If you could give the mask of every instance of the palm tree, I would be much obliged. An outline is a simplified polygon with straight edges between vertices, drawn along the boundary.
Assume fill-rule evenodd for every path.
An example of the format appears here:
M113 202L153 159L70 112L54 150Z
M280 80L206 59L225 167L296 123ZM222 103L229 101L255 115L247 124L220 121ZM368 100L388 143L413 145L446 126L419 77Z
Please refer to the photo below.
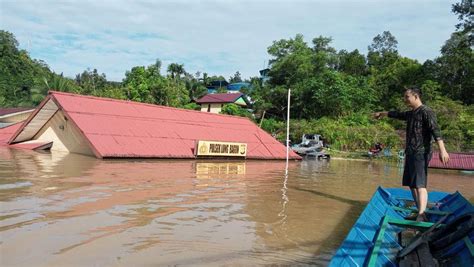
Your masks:
M172 63L168 66L167 73L168 71L173 79L178 78L180 78L180 74L181 75L185 73L184 66L183 64Z

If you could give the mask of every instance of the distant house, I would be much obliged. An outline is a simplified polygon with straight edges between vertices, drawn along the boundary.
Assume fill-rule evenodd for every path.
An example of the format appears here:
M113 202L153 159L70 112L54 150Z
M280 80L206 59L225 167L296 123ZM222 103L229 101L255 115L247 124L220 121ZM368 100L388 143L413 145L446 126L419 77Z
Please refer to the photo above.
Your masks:
M0 108L0 128L3 128L22 121L26 120L30 114L34 111L34 108Z
M252 88L250 83L246 82L241 82L233 83L229 84L227 81L223 80L219 81L212 81L207 87L209 95L210 94L217 93L220 88L226 90L230 93L235 93L239 92L242 88L246 88L250 89Z
M214 93L218 91L221 88L227 89L227 87L229 84L227 81L223 80L217 80L215 81L211 81L208 86L206 86L208 93Z
M245 147L245 157L249 159L286 159L286 147L247 118L188 110L128 101L88 96L59 92L50 92L48 95L24 123L13 125L0 130L0 144L15 148L35 149L50 148L51 152L57 151L83 154L103 158L185 158L192 159L198 157L197 152L201 153L201 147L197 148L198 143L206 141L237 143ZM236 147L234 145L223 145L213 147L211 152L223 152L222 148ZM296 153L290 152L290 159L301 159Z
M239 82L237 83L232 83L228 85L227 84L227 88L228 92L238 92L243 88L251 89L251 84L247 82Z
M250 106L250 102L244 94L239 92L237 93L222 93L208 94L197 100L196 99L196 103L201 105L201 111L204 112L216 113L220 113L222 108L224 104L228 104L233 103L245 108Z
M269 75L270 69L268 68L264 68L266 69L263 69L259 71L260 75L260 79L262 80L262 83L266 83L270 78Z

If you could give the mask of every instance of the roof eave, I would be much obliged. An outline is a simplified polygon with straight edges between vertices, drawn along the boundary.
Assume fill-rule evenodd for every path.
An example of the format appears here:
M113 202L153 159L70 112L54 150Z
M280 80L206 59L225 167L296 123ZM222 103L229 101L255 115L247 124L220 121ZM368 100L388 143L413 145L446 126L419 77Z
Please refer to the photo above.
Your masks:
M9 145L13 142L24 129L28 123L32 122L31 121L44 106L49 100L51 97L51 95L49 93L45 98L35 110L30 115L23 123L21 127L12 135L7 143Z
M75 127L76 127L84 139L88 144L90 148L94 154L97 158L102 159L103 157L102 155L93 144L87 137L85 133L82 130L63 107L62 106L60 102L54 97L54 93L56 92L52 91L54 92L50 92L51 97L54 102L58 107L61 111L63 111L64 116L69 120L67 121L71 121L74 126Z

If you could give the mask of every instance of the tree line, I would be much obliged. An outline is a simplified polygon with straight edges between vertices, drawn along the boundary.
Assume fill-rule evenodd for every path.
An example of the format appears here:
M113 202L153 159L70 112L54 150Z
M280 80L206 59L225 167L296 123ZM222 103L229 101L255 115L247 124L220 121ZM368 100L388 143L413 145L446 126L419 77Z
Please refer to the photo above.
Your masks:
M439 56L422 63L399 54L397 38L389 31L378 34L368 46L367 55L356 49L352 51L338 50L331 45L333 38L325 36L314 37L309 45L299 33L294 38L276 40L266 50L271 58L269 66L269 80L264 82L257 76L245 80L253 86L243 89L251 98L254 103L251 112L231 105L223 109L223 113L246 116L261 124L263 128L284 141L283 133L288 89L292 89L292 140L297 142L303 133L315 132L321 133L337 148L343 150L363 149L375 142L383 142L394 147L400 147L403 140L395 131L403 129L402 123L389 120L378 122L371 120L370 113L378 110L405 109L401 96L406 87L416 86L422 89L424 102L433 107L436 112L448 146L452 150L474 150L474 89L473 18L470 12L470 1L463 0L452 6L452 12L458 16L459 21L450 37L441 47ZM197 105L192 101L206 94L206 88L212 81L225 80L223 76L209 76L206 72L187 73L183 64L171 63L162 75L162 64L160 60L148 66L137 66L125 72L125 78L120 82L109 82L104 73L88 69L71 78L52 72L44 61L32 59L25 50L21 50L17 41L12 33L0 30L0 106L35 106L42 100L49 90L53 90L136 101L182 108L197 109ZM237 71L228 82L242 82L241 74ZM226 90L220 87L220 93Z

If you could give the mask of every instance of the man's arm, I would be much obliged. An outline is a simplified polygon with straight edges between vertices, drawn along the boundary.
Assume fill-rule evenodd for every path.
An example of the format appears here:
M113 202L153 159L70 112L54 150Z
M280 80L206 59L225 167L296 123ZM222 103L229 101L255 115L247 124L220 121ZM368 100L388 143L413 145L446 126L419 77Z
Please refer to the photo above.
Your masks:
M437 142L439 149L439 158L440 160L443 164L447 164L449 161L449 155L446 150L445 147L444 143L442 139L438 139Z
M440 161L444 164L447 164L449 161L449 155L445 147L444 142L442 138L440 128L437 122L436 116L434 112L430 110L424 114L426 114L425 120L426 119L427 124L428 128L430 131L432 136L438 145L439 149L439 157Z
M394 118L396 119L403 120L407 120L407 112L389 111L390 112L383 111L385 112L377 112L373 113L373 117L376 119L380 119L384 117Z

